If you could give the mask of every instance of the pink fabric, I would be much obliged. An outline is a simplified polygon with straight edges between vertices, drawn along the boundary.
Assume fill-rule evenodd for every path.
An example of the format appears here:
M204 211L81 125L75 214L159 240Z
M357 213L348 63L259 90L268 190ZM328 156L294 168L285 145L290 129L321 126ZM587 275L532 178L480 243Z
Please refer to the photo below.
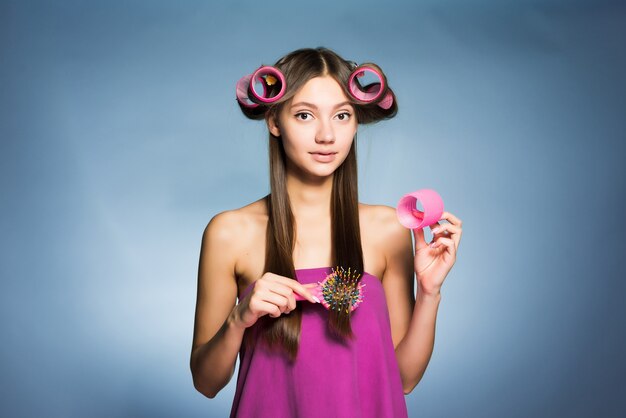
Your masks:
M298 357L292 367L282 354L268 352L261 344L246 352L242 345L236 391L229 417L264 418L316 418L321 417L354 418L400 418L408 416L400 375L392 341L389 315L383 288L379 278L364 272L361 282L365 284L363 302L351 315L351 325L356 339L345 343L334 339L327 330L328 311L320 304L313 304L307 301L297 302L303 305L302 327ZM297 280L304 284L320 281L333 271L331 267L296 270ZM240 296L240 300L252 289L252 283ZM249 331L254 332L255 324Z

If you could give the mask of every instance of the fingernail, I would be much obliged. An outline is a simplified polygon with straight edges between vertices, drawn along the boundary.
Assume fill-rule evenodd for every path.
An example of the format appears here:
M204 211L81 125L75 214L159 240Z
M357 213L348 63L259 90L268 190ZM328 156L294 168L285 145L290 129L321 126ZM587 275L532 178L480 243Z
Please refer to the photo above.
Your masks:
M437 227L433 229L432 232L435 233L439 233L441 230L441 228L439 227Z
M428 245L432 248L435 248L436 247L436 243L434 242L433 242Z
M313 295L313 299L317 302L315 303L320 303L320 301L317 297Z

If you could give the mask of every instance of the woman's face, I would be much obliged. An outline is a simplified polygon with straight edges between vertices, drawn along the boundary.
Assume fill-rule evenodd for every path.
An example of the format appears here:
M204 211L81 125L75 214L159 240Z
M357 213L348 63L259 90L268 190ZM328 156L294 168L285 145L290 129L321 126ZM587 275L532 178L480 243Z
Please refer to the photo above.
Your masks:
M290 101L286 102L278 118L278 124L271 117L268 121L268 127L273 135L281 138L287 158L287 169L299 171L308 176L327 176L332 174L343 162L347 156L358 127L353 108L337 82L330 76L312 78L300 89Z

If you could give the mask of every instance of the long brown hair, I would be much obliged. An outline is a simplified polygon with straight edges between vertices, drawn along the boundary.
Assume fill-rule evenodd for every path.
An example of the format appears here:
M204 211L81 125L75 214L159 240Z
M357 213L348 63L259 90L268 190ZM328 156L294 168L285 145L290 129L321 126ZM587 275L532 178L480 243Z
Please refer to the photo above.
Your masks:
M358 124L367 124L394 117L397 112L397 101L393 91L393 105L387 110L374 103L364 105L355 101L348 91L348 80L355 67L355 63L344 59L327 47L298 49L284 56L273 65L285 75L286 91L283 97L270 105L262 104L252 109L240 104L242 111L248 118L258 120L278 116L284 106L308 80L320 76L331 76L338 82L353 105ZM286 185L286 156L281 139L269 132L269 143L270 194L265 197L268 213L265 264L264 271L296 279L293 255L295 244L294 218ZM334 171L331 199L331 229L333 266L342 266L363 273L364 265L359 224L356 140L356 134L346 160ZM282 347L291 361L295 360L298 351L302 317L301 304L296 304L296 308L288 315L273 318L268 315L259 318L259 340L271 348ZM353 338L349 312L329 310L329 327L332 334L340 338ZM249 347L254 341L247 329L244 339L245 347ZM377 68L386 80L384 73L374 63L367 63Z

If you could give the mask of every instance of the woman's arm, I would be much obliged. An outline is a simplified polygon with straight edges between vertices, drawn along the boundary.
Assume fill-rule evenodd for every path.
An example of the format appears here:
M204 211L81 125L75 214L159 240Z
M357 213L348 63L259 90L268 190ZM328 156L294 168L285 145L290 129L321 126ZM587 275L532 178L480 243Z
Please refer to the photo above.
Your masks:
M440 290L446 277L455 263L458 248L462 234L462 220L444 210L439 221L430 226L434 238L430 244L425 241L423 229L413 229L412 233L415 239L415 252L413 249L410 234L400 229L397 221L391 224L390 229L396 238L390 242L390 255L388 262L392 272L389 276L385 272L385 278L396 284L390 287L400 289L391 297L397 297L401 305L405 304L407 286L402 286L402 282L410 282L412 287L414 270L418 283L417 302L410 316L410 322L406 333L396 347L396 354L403 379L403 385L408 395L421 379L429 362L434 346L436 315L441 297ZM398 308L394 305L393 309L406 312L405 305ZM413 257L413 263L409 262L409 257ZM449 222L441 224L442 219Z
M405 336L398 345L395 351L402 377L405 394L409 394L417 385L423 376L429 363L433 350L434 346L436 322L436 317L441 296L440 294L434 295L426 295L418 290L416 302L412 315L409 328Z
M414 253L411 232L398 222L395 209L390 207L385 207L386 213L382 218L385 241L384 248L386 259L386 266L382 281L388 305L395 351L405 394L409 394L420 381L429 363L434 347L436 316L439 304L440 296L427 296L418 289L415 300Z
M236 307L237 289L235 270L238 237L241 237L240 224L233 212L222 212L211 220L203 233L199 265L197 298L193 342L190 361L190 366L195 388L209 398L214 398L220 390L228 384L234 372L237 356L241 346L245 329L238 320Z
M237 319L233 316L234 310L233 310L215 336L209 341L199 346L195 347L192 351L190 364L195 388L204 395L210 398L214 398L220 390L228 384L234 372L237 357L243 338L245 327L237 326Z

